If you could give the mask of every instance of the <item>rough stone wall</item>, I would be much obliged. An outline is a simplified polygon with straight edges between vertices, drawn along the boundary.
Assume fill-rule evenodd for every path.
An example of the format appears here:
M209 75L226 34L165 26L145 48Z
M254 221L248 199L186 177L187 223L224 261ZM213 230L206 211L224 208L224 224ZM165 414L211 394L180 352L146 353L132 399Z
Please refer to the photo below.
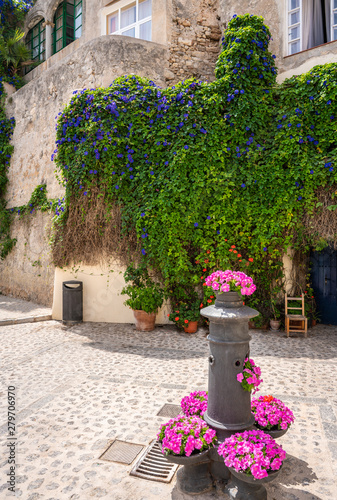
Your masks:
M204 81L209 81L214 80L214 71L215 63L220 52L220 48L219 41L222 35L219 13L219 0L195 0L185 1L173 0L171 7L171 28L169 34L168 46L170 54L169 59L169 67L171 74L167 75L171 84L193 76Z
M0 292L6 295L10 295L31 301L51 307L53 296L54 267L51 263L50 254L50 250L48 242L51 224L50 214L38 212L35 215L22 218L16 217L11 228L11 236L17 238L16 246L3 262L0 261Z

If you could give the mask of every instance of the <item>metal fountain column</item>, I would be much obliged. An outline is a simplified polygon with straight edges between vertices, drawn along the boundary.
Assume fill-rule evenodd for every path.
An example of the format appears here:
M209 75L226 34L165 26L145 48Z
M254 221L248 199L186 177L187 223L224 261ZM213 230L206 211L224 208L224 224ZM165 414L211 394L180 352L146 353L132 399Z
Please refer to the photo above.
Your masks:
M243 390L236 376L243 371L244 359L248 357L250 351L249 342L251 338L249 334L248 323L249 319L259 315L258 311L244 305L237 292L226 292L218 295L214 305L202 309L201 314L210 320L208 337L210 350L209 361L208 406L207 411L203 416L208 425L215 429L220 443L227 437L237 432L242 432L252 428L254 421L251 411L251 394ZM211 471L213 478L227 481L230 476L227 468L224 464L223 458L218 455L215 448L210 455L212 462Z

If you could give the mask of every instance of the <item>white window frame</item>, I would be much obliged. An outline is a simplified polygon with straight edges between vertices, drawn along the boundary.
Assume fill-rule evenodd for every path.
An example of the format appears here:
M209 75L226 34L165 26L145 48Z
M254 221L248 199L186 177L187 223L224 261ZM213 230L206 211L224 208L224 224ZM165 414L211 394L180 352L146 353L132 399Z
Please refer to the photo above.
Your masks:
M102 10L101 18L102 24L102 34L105 35L111 34L114 35L123 35L127 31L135 27L135 38L140 38L140 26L145 23L151 21L151 41L152 39L152 6L151 9L151 15L144 18L138 21L139 9L139 0L124 0L117 2ZM133 23L125 27L120 28L121 24L121 12L126 8L136 2L136 22ZM118 23L119 29L113 33L109 33L108 20L109 16L118 11Z
M302 0L299 0L299 6L295 9L289 9L289 0L286 0L286 14L287 36L286 40L287 50L287 55L294 55L295 54L303 50L302 45L302 18L303 14L302 5ZM337 29L337 23L334 24L334 13L337 13L337 4L334 9L334 0L330 0L331 30L330 37L331 41L337 41L337 36L334 38L334 29ZM297 25L301 26L300 27L300 37L296 39L290 41L289 39L290 29ZM300 13L300 22L293 25L289 25L289 15L293 12L297 11L298 9ZM293 54L291 54L291 44L297 41L301 42L300 43L300 50Z
M295 42L299 41L300 43L300 49L297 53L301 51L302 49L302 0L299 0L299 7L298 7L294 9L289 9L289 1L291 0L286 0L286 4L287 36L287 54L289 55L293 55L296 53L292 54L291 51L291 45ZM299 25L300 36L297 38L290 41L289 38L290 33L290 29L295 27ZM295 24L291 25L289 24L290 14L295 12L299 10L299 22Z
M336 13L337 15L337 3L335 9L334 7L334 0L331 0L331 37L331 41L333 41L337 40L337 36L335 39L334 36L334 29L336 29L337 31L337 23L335 24L333 24L334 18L334 13Z

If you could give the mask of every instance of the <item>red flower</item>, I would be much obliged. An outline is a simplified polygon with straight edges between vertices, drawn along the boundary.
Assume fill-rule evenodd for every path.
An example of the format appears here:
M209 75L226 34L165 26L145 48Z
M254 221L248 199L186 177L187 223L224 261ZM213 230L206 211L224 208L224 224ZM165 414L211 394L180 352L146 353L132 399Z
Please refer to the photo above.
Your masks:
M232 252L234 250L230 249L229 248L229 252Z
M207 250L206 253L209 254L210 252L210 250Z
M232 245L231 248L233 248L233 249L237 247L234 245Z
M171 316L169 315L171 314L167 314L167 317Z
M203 286L206 286L206 283L203 283Z
M252 258L247 259L251 262L253 262L254 259Z
M242 259L239 259L239 262L242 262Z
M177 313L179 313L179 310L174 311Z
M207 263L210 261L207 259L205 259L204 262Z
M203 268L203 272L206 272L207 271L206 267L204 270Z
M237 253L237 250L233 250L233 253Z
M237 255L238 259L239 258L243 256L240 254Z
M189 322L186 318L184 321L185 325L186 324Z
M211 299L207 299L207 302L210 303L213 301Z
M179 317L177 317L176 316L175 321L178 321L179 319Z
M202 308L203 306L202 302L199 307Z
M196 264L200 264L198 263L201 261L197 260L195 262Z
M200 279L202 279L200 280L204 279L204 277L203 275Z
M225 239L225 243L226 242L229 240Z
M209 297L212 299L215 297L213 295Z

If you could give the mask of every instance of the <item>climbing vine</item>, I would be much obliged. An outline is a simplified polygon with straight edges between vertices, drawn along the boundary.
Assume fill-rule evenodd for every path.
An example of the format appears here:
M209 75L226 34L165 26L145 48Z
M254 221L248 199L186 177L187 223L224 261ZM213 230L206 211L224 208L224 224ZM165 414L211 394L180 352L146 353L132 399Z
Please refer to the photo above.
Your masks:
M53 246L54 261L59 267L89 254L98 256L100 244L117 251L119 242L129 238L139 250L139 257L158 273L173 301L193 294L210 272L218 268L243 270L253 277L257 285L260 308L267 310L273 283L283 278L282 256L289 246L307 250L321 238L304 221L317 209L317 189L334 190L336 179L337 68L335 64L317 66L306 74L292 77L280 85L276 84L275 57L267 50L271 35L261 17L246 15L234 17L229 23L222 41L222 51L217 62L214 82L206 83L190 79L163 90L147 79L133 76L117 78L109 88L75 90L72 100L58 116L56 146L53 156L65 187L65 196L56 207ZM116 242L105 243L105 235L115 234ZM95 216L89 215L95 206ZM112 229L118 227L118 235Z

